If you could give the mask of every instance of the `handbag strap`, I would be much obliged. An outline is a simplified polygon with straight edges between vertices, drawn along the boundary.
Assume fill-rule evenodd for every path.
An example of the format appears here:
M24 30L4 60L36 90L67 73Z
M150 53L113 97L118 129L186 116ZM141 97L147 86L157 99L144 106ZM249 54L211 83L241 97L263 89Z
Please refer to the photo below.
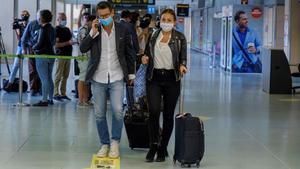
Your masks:
M242 45L238 40L234 33L233 32L233 36L239 47L242 51L244 55L244 58L251 64L253 64L248 54L245 50Z

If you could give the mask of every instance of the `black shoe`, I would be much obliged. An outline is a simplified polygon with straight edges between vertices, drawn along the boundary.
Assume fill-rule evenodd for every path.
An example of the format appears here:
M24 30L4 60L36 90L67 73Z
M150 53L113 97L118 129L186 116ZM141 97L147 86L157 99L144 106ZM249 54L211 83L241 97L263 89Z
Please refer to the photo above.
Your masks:
M166 148L165 151L165 157L168 158L169 156L169 154Z
M48 101L44 102L46 101L41 101L32 105L34 106L47 107L48 105Z
M151 145L149 150L146 156L146 162L153 162L154 160L155 155L157 152L158 147L157 144L152 144L154 145Z
M4 90L8 92L12 90L12 83L8 83L4 88Z
M31 91L30 94L31 92L31 96L39 96L39 92Z
M54 105L54 104L53 100L48 100L48 104L50 105Z
M56 95L52 98L57 101L62 101L62 99L60 95Z
M60 96L61 99L63 99L71 101L71 99L67 96Z
M157 162L164 162L165 160L166 154L166 150L167 152L166 148L162 147L159 147L157 153L156 163Z

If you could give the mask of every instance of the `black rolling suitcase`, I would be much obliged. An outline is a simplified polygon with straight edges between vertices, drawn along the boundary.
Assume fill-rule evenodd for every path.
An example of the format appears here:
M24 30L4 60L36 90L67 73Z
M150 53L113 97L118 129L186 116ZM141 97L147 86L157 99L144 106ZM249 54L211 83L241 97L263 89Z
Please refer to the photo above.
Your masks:
M139 148L149 148L149 136L148 127L149 113L138 106L134 106L133 91L133 86L126 86L127 101L127 105L128 109L125 113L124 120L125 129L127 134L130 149Z
M202 160L204 153L204 127L203 123L200 118L194 117L188 113L183 113L183 105L184 93L183 91L180 97L179 114L176 115L175 124L175 150L173 158L175 164L177 160L180 164L181 162L181 167L190 167L195 164L198 168L200 165L200 161Z
M3 90L5 90L7 92L19 92L19 88L20 80L19 78L15 78L11 86L9 87L11 88L6 88L7 84L8 86L9 80L3 79ZM23 83L22 85L23 89L22 87L22 92L26 92L28 88L28 86L27 82L23 80L22 83ZM7 70L10 76L11 73L7 58L5 58L5 59Z

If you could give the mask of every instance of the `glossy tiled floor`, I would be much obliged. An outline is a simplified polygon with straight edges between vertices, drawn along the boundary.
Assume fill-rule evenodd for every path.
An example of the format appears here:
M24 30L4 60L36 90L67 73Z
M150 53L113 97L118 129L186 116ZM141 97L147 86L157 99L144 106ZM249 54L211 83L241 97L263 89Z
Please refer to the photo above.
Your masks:
M226 73L211 69L207 65L209 61L207 57L197 53L192 53L191 68L186 80L185 110L192 113L196 116L203 116L210 119L205 121L206 137L206 149L205 156L201 164L201 168L214 169L298 169L300 165L300 121L300 96L282 95L269 95L261 91L261 75L230 75ZM75 100L63 103L58 103L48 108L37 108L31 107L19 109L11 105L17 101L17 95L1 92L0 109L0 169L80 169L89 166L92 154L97 152L99 146L92 109L77 109ZM171 159L163 163L145 163L144 158L147 152L143 150L129 150L125 131L121 144L121 169L168 169L181 167L174 166ZM25 102L34 102L39 98L34 98L24 95ZM172 137L168 152L173 153L174 141ZM72 80L69 87L72 88Z

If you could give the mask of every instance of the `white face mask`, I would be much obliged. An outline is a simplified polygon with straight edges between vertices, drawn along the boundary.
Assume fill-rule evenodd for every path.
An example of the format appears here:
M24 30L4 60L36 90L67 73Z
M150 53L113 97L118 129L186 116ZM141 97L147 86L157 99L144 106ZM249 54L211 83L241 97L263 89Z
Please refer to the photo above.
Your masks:
M160 23L160 27L161 27L163 31L168 32L172 30L174 26L174 24L173 23L169 23L162 22Z

